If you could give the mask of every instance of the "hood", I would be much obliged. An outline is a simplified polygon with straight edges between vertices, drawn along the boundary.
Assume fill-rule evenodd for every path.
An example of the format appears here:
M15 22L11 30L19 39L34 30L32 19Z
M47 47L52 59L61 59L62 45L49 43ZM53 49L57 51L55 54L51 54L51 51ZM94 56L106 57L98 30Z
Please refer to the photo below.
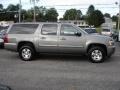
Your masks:
M105 35L99 34L92 34L89 36L99 38L105 38L110 39L111 37Z
M113 40L111 37L103 35L99 35L91 34L90 36L90 34L86 36L86 40L89 42L96 43L106 44L109 40Z

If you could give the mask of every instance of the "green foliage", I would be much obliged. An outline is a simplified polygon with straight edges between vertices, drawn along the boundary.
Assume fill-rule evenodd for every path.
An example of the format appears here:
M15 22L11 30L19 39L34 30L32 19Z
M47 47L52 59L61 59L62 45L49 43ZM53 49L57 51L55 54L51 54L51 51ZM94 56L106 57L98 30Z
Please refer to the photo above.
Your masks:
M79 10L74 9L70 9L66 11L63 17L64 20L80 20L82 15L82 12Z
M118 29L118 20L116 21L116 26L115 29ZM120 28L120 23L119 23L119 28ZM120 22L120 21L119 21Z
M100 33L101 35L102 28L98 27L96 29L97 33Z
M36 13L36 21L45 21L45 16L44 15L46 14L46 10L48 10L44 7L36 7L38 6L35 7ZM33 18L34 8L32 8L28 10L25 15L25 21L33 21Z
M87 18L87 21L90 26L100 27L102 23L106 22L105 21L104 16L101 11L97 10L93 11Z
M45 19L46 21L55 22L57 21L58 14L56 9L55 8L51 8L47 10L45 15Z
M3 5L1 3L0 5L0 11L4 10L3 9Z
M117 22L118 21L118 17L114 15L113 17L112 15L112 21Z
M8 5L9 6L5 9L8 11L18 11L19 9L19 4L15 5L12 4Z
M87 12L87 16L91 15L94 10L95 12L95 7L92 5L90 5Z
M16 21L16 20L18 17L15 18L15 15L18 16L19 4L15 5L11 4L10 5L9 4L7 8L2 10L0 13L0 21L7 20L9 20ZM1 4L1 6L2 6L2 5Z
M82 15L81 20L86 20L87 16L86 15Z
M35 7L30 9L28 10L26 10L22 9L21 12L21 21L24 21L29 22L33 21L34 9L35 8L36 14L36 21L57 21L58 14L56 10L56 9L53 8L47 9L46 8L41 6L42 7L35 6ZM0 4L0 10L3 10L1 11L0 12L0 21L5 21L3 20L9 21L10 20L11 21L18 22L18 18L19 4L15 5L12 4L8 5L9 6L5 9L4 9L2 4Z

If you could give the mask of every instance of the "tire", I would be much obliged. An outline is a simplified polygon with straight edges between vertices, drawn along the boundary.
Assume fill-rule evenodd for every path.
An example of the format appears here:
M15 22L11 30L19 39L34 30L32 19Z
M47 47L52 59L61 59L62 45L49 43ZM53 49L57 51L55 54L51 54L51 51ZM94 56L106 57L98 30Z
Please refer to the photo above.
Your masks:
M26 45L25 45L20 48L19 53L20 58L24 61L30 61L34 59L35 57L35 51L33 47L31 46L33 45L28 45L30 44Z
M118 36L114 37L114 41L117 42L118 42L118 37L116 37Z
M90 48L88 52L88 56L89 60L93 63L100 63L104 62L105 58L106 58L106 54L104 49L101 47L98 46Z
M2 49L4 49L4 44L1 44L0 47Z
M118 38L119 38L117 35L116 39L117 37L116 42L120 41L119 40Z

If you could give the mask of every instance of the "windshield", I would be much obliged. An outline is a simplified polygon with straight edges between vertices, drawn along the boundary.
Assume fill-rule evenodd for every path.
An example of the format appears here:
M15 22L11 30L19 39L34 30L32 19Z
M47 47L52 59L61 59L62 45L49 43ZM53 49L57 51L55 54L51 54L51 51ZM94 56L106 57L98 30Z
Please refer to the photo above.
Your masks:
M96 29L85 29L85 31L89 34L93 33L97 33Z
M89 34L81 28L80 27L76 27L77 29L81 31L85 34Z
M101 31L106 32L110 32L110 29L104 29Z

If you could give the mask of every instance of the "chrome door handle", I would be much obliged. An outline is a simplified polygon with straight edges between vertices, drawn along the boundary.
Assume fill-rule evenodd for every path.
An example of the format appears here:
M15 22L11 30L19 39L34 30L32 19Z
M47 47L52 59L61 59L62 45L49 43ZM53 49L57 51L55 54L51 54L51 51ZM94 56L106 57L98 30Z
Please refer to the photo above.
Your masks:
M59 40L65 40L67 39L63 37Z
M41 39L46 39L46 37L41 37Z

